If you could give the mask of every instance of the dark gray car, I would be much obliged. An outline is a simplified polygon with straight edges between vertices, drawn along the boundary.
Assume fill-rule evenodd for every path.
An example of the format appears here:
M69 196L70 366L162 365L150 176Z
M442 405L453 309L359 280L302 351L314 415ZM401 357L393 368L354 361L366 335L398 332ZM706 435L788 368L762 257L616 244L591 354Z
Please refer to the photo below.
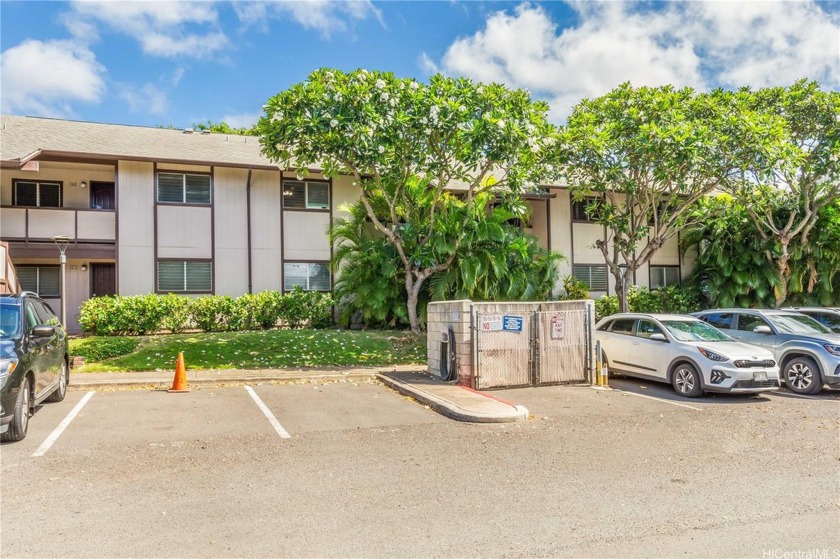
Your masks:
M790 390L803 394L815 394L825 386L840 387L840 336L806 315L790 310L724 309L716 309L695 313L694 315L728 334L736 340L769 349L774 355L781 368L781 378Z

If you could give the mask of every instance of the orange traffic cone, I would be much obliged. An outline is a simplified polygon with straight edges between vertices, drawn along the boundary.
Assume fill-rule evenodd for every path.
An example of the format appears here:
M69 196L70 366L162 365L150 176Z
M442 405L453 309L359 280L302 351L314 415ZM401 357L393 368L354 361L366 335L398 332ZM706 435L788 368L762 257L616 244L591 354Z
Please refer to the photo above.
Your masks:
M167 391L171 393L176 393L191 392L187 385L185 366L185 363L183 353L179 353L178 355L175 373L172 388Z

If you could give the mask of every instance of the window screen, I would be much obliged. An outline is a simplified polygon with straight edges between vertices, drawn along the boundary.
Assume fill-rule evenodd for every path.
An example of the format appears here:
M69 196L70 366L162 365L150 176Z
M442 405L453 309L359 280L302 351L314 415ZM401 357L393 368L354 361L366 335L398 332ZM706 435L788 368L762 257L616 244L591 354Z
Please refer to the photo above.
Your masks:
M212 292L212 262L206 261L172 261L158 261L158 292Z
M14 197L13 204L19 206L48 207L61 207L61 184L52 182L15 181L14 186Z
M284 290L290 291L297 287L307 291L331 291L331 277L329 268L327 264L317 263L286 263L284 266Z
M294 181L287 181L283 183L283 205L285 208L296 209L306 209L306 188L305 183Z
M43 297L60 297L60 268L56 266L21 266L17 268L18 275L22 290L34 292Z
M199 175L179 173L168 173L160 172L158 176L157 198L159 203L211 204L211 183L209 175Z
M607 291L607 270L606 265L573 265L573 278L586 284L590 291Z
M596 222L599 218L598 211L600 203L599 199L590 197L579 201L573 200L572 203L572 219L575 221ZM587 213L587 209L589 209L588 215Z
M324 182L292 181L284 181L283 186L283 206L287 209L329 209L330 205L330 191L329 184Z
M657 289L672 285L678 285L680 282L679 274L680 270L678 266L650 266L650 289Z

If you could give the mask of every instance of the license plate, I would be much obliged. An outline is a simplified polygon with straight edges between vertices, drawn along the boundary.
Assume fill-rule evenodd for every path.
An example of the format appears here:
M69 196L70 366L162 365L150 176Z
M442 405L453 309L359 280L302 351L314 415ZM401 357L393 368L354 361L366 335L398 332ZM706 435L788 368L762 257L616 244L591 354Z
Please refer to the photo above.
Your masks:
M753 375L753 380L758 381L767 381L768 379L767 372L765 371L755 371Z

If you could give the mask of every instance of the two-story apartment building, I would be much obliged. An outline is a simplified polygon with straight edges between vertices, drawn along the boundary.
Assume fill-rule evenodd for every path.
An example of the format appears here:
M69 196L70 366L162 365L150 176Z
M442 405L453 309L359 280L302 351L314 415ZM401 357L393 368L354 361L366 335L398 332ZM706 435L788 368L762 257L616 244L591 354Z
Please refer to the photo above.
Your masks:
M330 290L334 282L328 266L332 251L327 232L331 220L343 215L341 208L357 199L358 191L351 177L325 178L314 168L305 179L268 161L261 153L258 138L177 130L3 115L0 124L0 240L7 242L23 288L35 291L58 307L61 287L55 236L68 235L66 291L69 330L78 332L77 311L82 302L95 295L165 293L238 295L272 289L289 290L296 286L314 290ZM528 231L538 237L545 246L566 255L560 275L572 274L588 283L594 296L615 291L600 252L592 247L603 228L587 221L582 204L573 202L566 188L547 185L545 195L530 199L533 211ZM637 284L653 288L677 282L689 272L680 258L675 238L635 275Z

